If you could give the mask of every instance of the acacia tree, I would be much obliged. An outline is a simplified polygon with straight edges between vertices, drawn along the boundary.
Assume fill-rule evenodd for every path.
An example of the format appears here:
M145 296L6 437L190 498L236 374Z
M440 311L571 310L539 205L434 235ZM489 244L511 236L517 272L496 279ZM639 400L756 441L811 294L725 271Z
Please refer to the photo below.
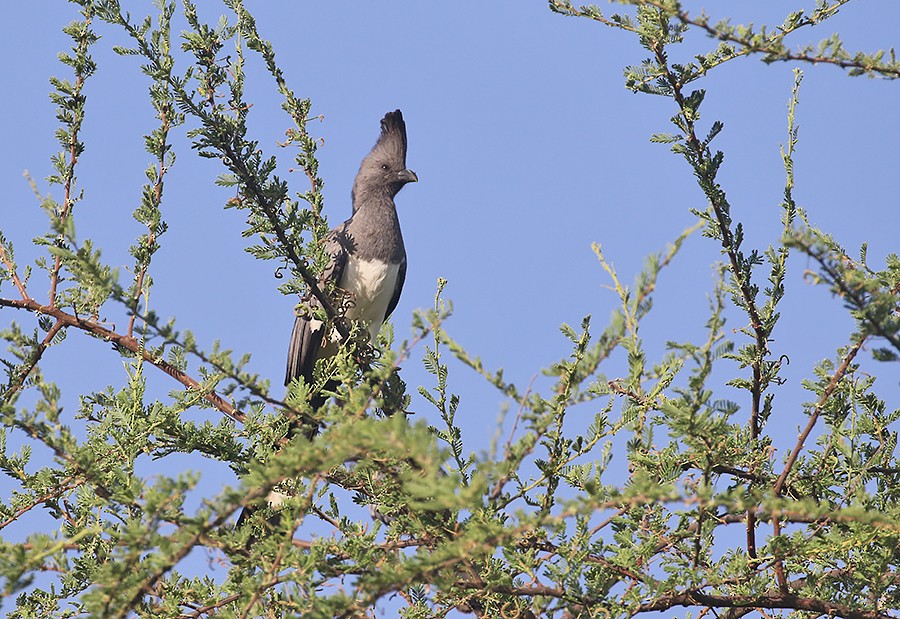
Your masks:
M36 271L16 263L13 245L28 242L8 228L0 242L0 304L6 318L0 469L17 490L0 503L0 531L42 507L54 517L55 528L1 541L0 574L4 597L17 596L13 616L368 617L377 601L397 593L404 601L399 616L426 618L461 612L487 617L574 617L625 616L683 606L731 618L777 610L855 618L894 617L900 603L897 549L900 545L895 420L856 363L865 345L880 362L898 360L900 263L892 254L882 272L849 255L793 202L798 69L789 108L780 244L750 249L718 174L724 155L712 146L723 124L700 120L705 75L743 56L837 65L852 75L900 76L894 55L847 52L836 35L816 46L792 47L791 35L825 21L850 0L821 1L814 10L791 12L777 28L714 23L673 0L631 0L619 15L551 0L552 11L593 20L633 36L647 58L625 71L627 88L671 100L674 133L653 135L684 160L709 206L694 213L719 265L704 342L672 344L668 354L652 362L639 336L658 278L691 230L654 257L628 288L596 247L621 303L607 327L562 327L572 344L572 355L547 366L556 383L545 393L511 384L456 343L443 325L449 313L438 289L433 310L416 315L414 340L375 352L317 282L326 232L315 140L307 131L310 101L295 96L241 0L225 0L232 20L215 28L201 21L192 2L160 2L155 17L135 21L113 0L77 0L83 17L66 28L74 47L60 58L74 77L53 80L61 150L53 157L52 194L40 203L49 221ZM196 154L222 162L220 183L235 190L226 207L245 211L254 259L275 261L293 274L281 291L321 299L321 319L333 321L344 340L340 355L318 366L315 384L293 383L282 401L228 352L200 349L189 332L147 309L153 260L164 232L164 179L174 161L173 146L187 119ZM139 58L159 125L144 139L152 161L134 218L147 229L131 246L133 278L125 283L77 231L79 194L76 183L86 105L84 86L97 69L90 55L100 27L124 32L132 43L117 52ZM836 343L835 355L811 369L806 386L814 398L802 412L778 408L783 356L768 346L777 327L790 254L808 255L818 276L847 306L856 328ZM75 418L60 413L60 389L41 370L41 360L74 329L111 344L130 369L127 384L82 394ZM446 354L462 360L516 403L514 431L490 454L472 455L454 418L458 402L448 382ZM309 182L299 193L275 173L278 158L264 151L246 128L252 104L244 92L244 64L261 58L293 124L285 143ZM197 510L184 508L197 477L140 474L139 457L166 459L188 452L226 463L243 477L241 485L208 493ZM436 384L417 389L437 410L440 424L413 423L400 413L410 400L395 368L420 346ZM775 453L766 422L774 415L805 425L789 453ZM220 578L189 576L186 557L198 547L215 554L228 568ZM167 398L148 397L146 372L162 370L181 386ZM680 58L679 45L691 29L707 34L713 43L706 54ZM604 481L615 444L629 461L626 484ZM338 396L318 411L309 408L309 396L336 379ZM627 354L628 372L612 379L603 375L604 363L620 349ZM287 436L290 420L322 423L319 436ZM290 495L276 520L263 504L273 488ZM170 21L180 9L189 25L176 52ZM573 430L572 410L596 412L587 433ZM247 526L234 528L233 515L247 504L261 507ZM726 399L712 369L727 373L741 397ZM723 325L729 312L743 317L731 340ZM34 470L31 446L54 454ZM221 416L218 423L195 421L203 407ZM16 453L6 447L10 435L26 445Z

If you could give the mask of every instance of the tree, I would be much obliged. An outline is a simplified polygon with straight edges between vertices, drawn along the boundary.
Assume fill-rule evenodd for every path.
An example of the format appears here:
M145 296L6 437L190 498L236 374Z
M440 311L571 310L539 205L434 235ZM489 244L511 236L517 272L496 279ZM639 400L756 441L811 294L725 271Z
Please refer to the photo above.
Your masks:
M554 12L590 19L636 37L648 58L625 71L628 89L669 99L675 132L652 136L685 160L709 206L694 211L699 220L626 286L598 246L594 249L621 303L605 328L563 326L572 354L546 367L554 383L547 391L514 385L459 345L444 326L450 312L440 280L432 309L416 315L414 338L395 347L388 329L376 349L326 301L322 318L336 323L346 342L340 355L321 365L316 385L294 382L283 400L227 350L200 348L191 332L160 319L148 304L154 256L167 229L163 217L164 187L183 128L197 154L221 163L219 183L235 193L225 206L245 213L251 255L292 273L280 291L326 298L317 281L326 230L316 138L309 133L311 102L295 95L241 0L225 0L232 17L216 26L203 22L192 2L159 2L156 16L135 20L113 0L77 0L83 17L66 28L73 50L59 57L73 77L52 79L61 151L53 157L55 197L40 197L49 223L35 273L15 261L16 230L5 230L0 243L0 306L9 315L0 468L15 489L0 506L0 531L45 509L54 527L1 541L0 570L5 596L18 595L12 616L367 616L378 601L399 595L402 617L439 617L458 612L487 617L575 617L626 616L683 607L735 617L778 610L856 618L893 617L900 606L895 411L890 411L857 361L868 347L877 362L895 362L900 354L900 262L891 254L883 271L851 256L795 204L793 168L801 71L796 69L783 156L782 242L751 248L718 175L725 156L713 146L724 125L701 119L702 80L742 57L839 66L852 75L900 77L894 53L850 54L836 35L815 46L791 47L789 37L830 19L848 0L820 3L814 10L793 12L776 28L715 23L669 0L632 0L620 15L552 0ZM91 243L76 234L81 192L76 184L86 106L85 88L97 69L90 53L100 28L128 36L118 53L140 59L158 124L144 139L152 160L134 219L147 228L131 247L132 277L126 282ZM803 385L814 397L801 413L778 406L787 354L772 350L790 255L808 256L816 283L829 287L847 308L856 326ZM660 276L693 231L722 253L703 341L690 343L674 332L668 352L654 362L640 335ZM43 358L76 330L109 344L127 365L128 383L82 394L77 416L61 413L59 387L41 371ZM515 403L514 423L490 453L473 454L455 417L459 401L448 378L448 356L466 363ZM284 142L307 185L296 194L247 126L253 106L245 91L246 65L255 61L266 67L292 124ZM142 460L169 461L190 453L228 465L243 481L202 495L194 508L198 475L146 473ZM410 396L397 368L421 348L434 384L416 389L435 409L434 425L406 418ZM768 423L774 414L806 423L789 452L776 453ZM233 517L245 505L261 506L273 489L291 495L274 520L264 507L247 527L234 528ZM286 436L290 420L314 418L327 428L317 437ZM166 396L150 394L147 374L159 369L181 386ZM711 51L684 57L679 46L694 31L711 37ZM307 400L329 380L338 380L337 398L315 411ZM191 555L202 548L226 569L205 575ZM627 372L611 379L601 372L617 353L627 356ZM177 45L170 30L179 9L189 27ZM613 452L627 456L628 472L609 469ZM53 454L34 468L32 450Z

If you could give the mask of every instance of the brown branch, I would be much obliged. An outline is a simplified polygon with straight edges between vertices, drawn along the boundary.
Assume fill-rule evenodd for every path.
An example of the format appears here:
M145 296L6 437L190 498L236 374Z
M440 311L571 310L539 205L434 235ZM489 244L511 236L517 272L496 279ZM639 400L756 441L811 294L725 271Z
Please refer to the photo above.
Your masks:
M0 244L0 259L10 274L16 287L23 299L28 299L30 298L24 285L17 273L14 265L8 255L5 247L1 241Z
M784 469L773 487L773 492L776 496L780 496L789 473L805 443L815 425L824 406L837 386L865 341L866 337L864 335L860 340L848 353L841 364L835 372L819 399L807 425L798 437L796 444L790 454ZM780 591L785 594L788 590L787 579L781 557L776 556L774 567ZM781 535L781 518L772 518L773 534L776 538Z
M664 595L654 601L642 603L634 613L661 611L677 606L689 607L694 606L704 606L714 608L790 609L807 611L825 615L841 617L845 619L895 619L893 615L871 610L864 610L813 598L802 597L794 594L772 593L754 596L750 595L739 595L731 596L707 594L694 590Z
M201 616L207 614L241 598L241 594L232 594L216 601L216 602L199 607L192 612L180 615L180 619L196 619Z
M69 314L57 307L42 305L31 299L22 300L0 299L0 307L10 307L27 310L54 318L61 327L75 327L130 351L161 370L188 388L196 390L219 411L241 423L245 421L246 415L213 391L204 393L204 388L190 376L162 359L154 356L144 349L143 344L133 337L119 334L93 321Z
M773 566L779 591L783 594L788 593L788 577L784 568L784 564L780 553L775 551L775 560ZM772 517L773 535L774 538L778 538L782 535L781 521L778 517Z
M805 611L848 619L896 619L896 616L874 610L867 610L816 598L811 598L789 593L766 593L758 595L724 595L708 594L695 589L687 591L669 593L629 609L629 614L664 611L678 606L687 607L726 608L738 610L728 616L739 617L745 615L740 610L781 609ZM516 596L542 596L560 599L566 599L571 593L555 587L538 584L519 587L496 585L479 587L479 591ZM603 601L586 599L581 601L584 606L590 607ZM455 583L459 588L471 588L474 583L463 581Z
M844 358L841 364L837 369L817 402L813 413L810 417L808 424L800 434L794 447L790 454L784 469L773 487L773 491L776 496L780 496L790 470L796 461L824 406L848 369L854 358L865 342L867 336L863 336L858 343L853 346Z
M754 53L766 54L772 60L806 62L812 64L828 64L844 69L856 69L861 71L870 72L892 79L900 78L900 69L888 66L867 66L860 61L811 54L805 51L791 52L781 43L787 36L802 27L815 25L823 20L807 19L799 22L791 28L771 33L768 41L763 44L720 30L710 24L707 17L691 18L687 11L679 11L670 14L683 24L698 27L707 33L710 37L723 42L740 45L743 49L732 57ZM646 3L662 9L666 8L660 3L650 1ZM847 0L841 0L840 4L846 4Z
M236 152L229 144L222 147L222 151L231 162L232 169L239 173L246 187L253 195L256 202L262 209L272 225L280 244L313 295L320 303L328 316L334 322L334 326L345 342L350 336L350 331L328 295L323 290L305 262L297 253L289 241L280 223L276 214L277 207L272 204L261 187L256 183L256 179L246 168ZM196 107L199 118L204 118L200 109Z
M757 439L760 431L759 420L762 391L762 360L767 348L767 334L761 320L749 283L749 277L743 280L737 251L726 213L727 203L714 189L715 181L701 173L698 165L694 165L702 187L704 183L709 183L710 187L704 189L717 220L722 237L722 246L728 256L733 277L743 299L754 334L756 353L751 365L752 369L750 431L752 441ZM698 164L705 159L705 148L696 135L682 90L682 85L669 68L663 42L657 41L654 48L657 63L664 71L687 128L687 141ZM747 550L749 557L754 561L757 557L755 526L755 518L752 512L748 512L747 523Z
M779 52L762 49L761 51L781 61L799 61L808 62L812 64L829 64L844 69L857 69L861 71L876 73L884 77L891 79L895 79L900 78L900 69L895 69L890 67L866 66L862 63L854 60L844 60L821 56L812 56L806 53L792 52L785 50Z
M47 502L48 500L57 498L67 491L75 488L83 483L81 480L76 480L74 476L69 476L60 482L57 487L41 496L34 498L30 504L19 509L4 521L0 522L0 530L17 521L19 517L36 507Z
M48 331L44 338L33 351L30 357L22 367L18 377L10 381L9 387L3 394L3 401L10 401L13 395L23 387L28 377L41 358L55 336L65 326L58 320ZM26 301L31 301L31 299L26 299Z

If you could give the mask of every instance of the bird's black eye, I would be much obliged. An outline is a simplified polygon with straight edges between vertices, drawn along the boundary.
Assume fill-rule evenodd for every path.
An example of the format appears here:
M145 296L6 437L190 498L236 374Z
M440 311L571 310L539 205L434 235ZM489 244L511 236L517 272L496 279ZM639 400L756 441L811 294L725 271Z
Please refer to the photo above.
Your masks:
M388 164L382 164L381 167L382 170L387 171L389 168Z

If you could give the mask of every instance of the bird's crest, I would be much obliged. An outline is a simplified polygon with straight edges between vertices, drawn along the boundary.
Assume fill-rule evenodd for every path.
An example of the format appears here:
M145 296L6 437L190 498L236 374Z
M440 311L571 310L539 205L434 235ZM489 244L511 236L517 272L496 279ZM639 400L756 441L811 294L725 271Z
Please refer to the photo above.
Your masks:
M372 152L386 155L401 162L404 168L406 164L407 140L406 126L400 110L399 109L392 112L388 112L381 121L381 135L373 148Z

